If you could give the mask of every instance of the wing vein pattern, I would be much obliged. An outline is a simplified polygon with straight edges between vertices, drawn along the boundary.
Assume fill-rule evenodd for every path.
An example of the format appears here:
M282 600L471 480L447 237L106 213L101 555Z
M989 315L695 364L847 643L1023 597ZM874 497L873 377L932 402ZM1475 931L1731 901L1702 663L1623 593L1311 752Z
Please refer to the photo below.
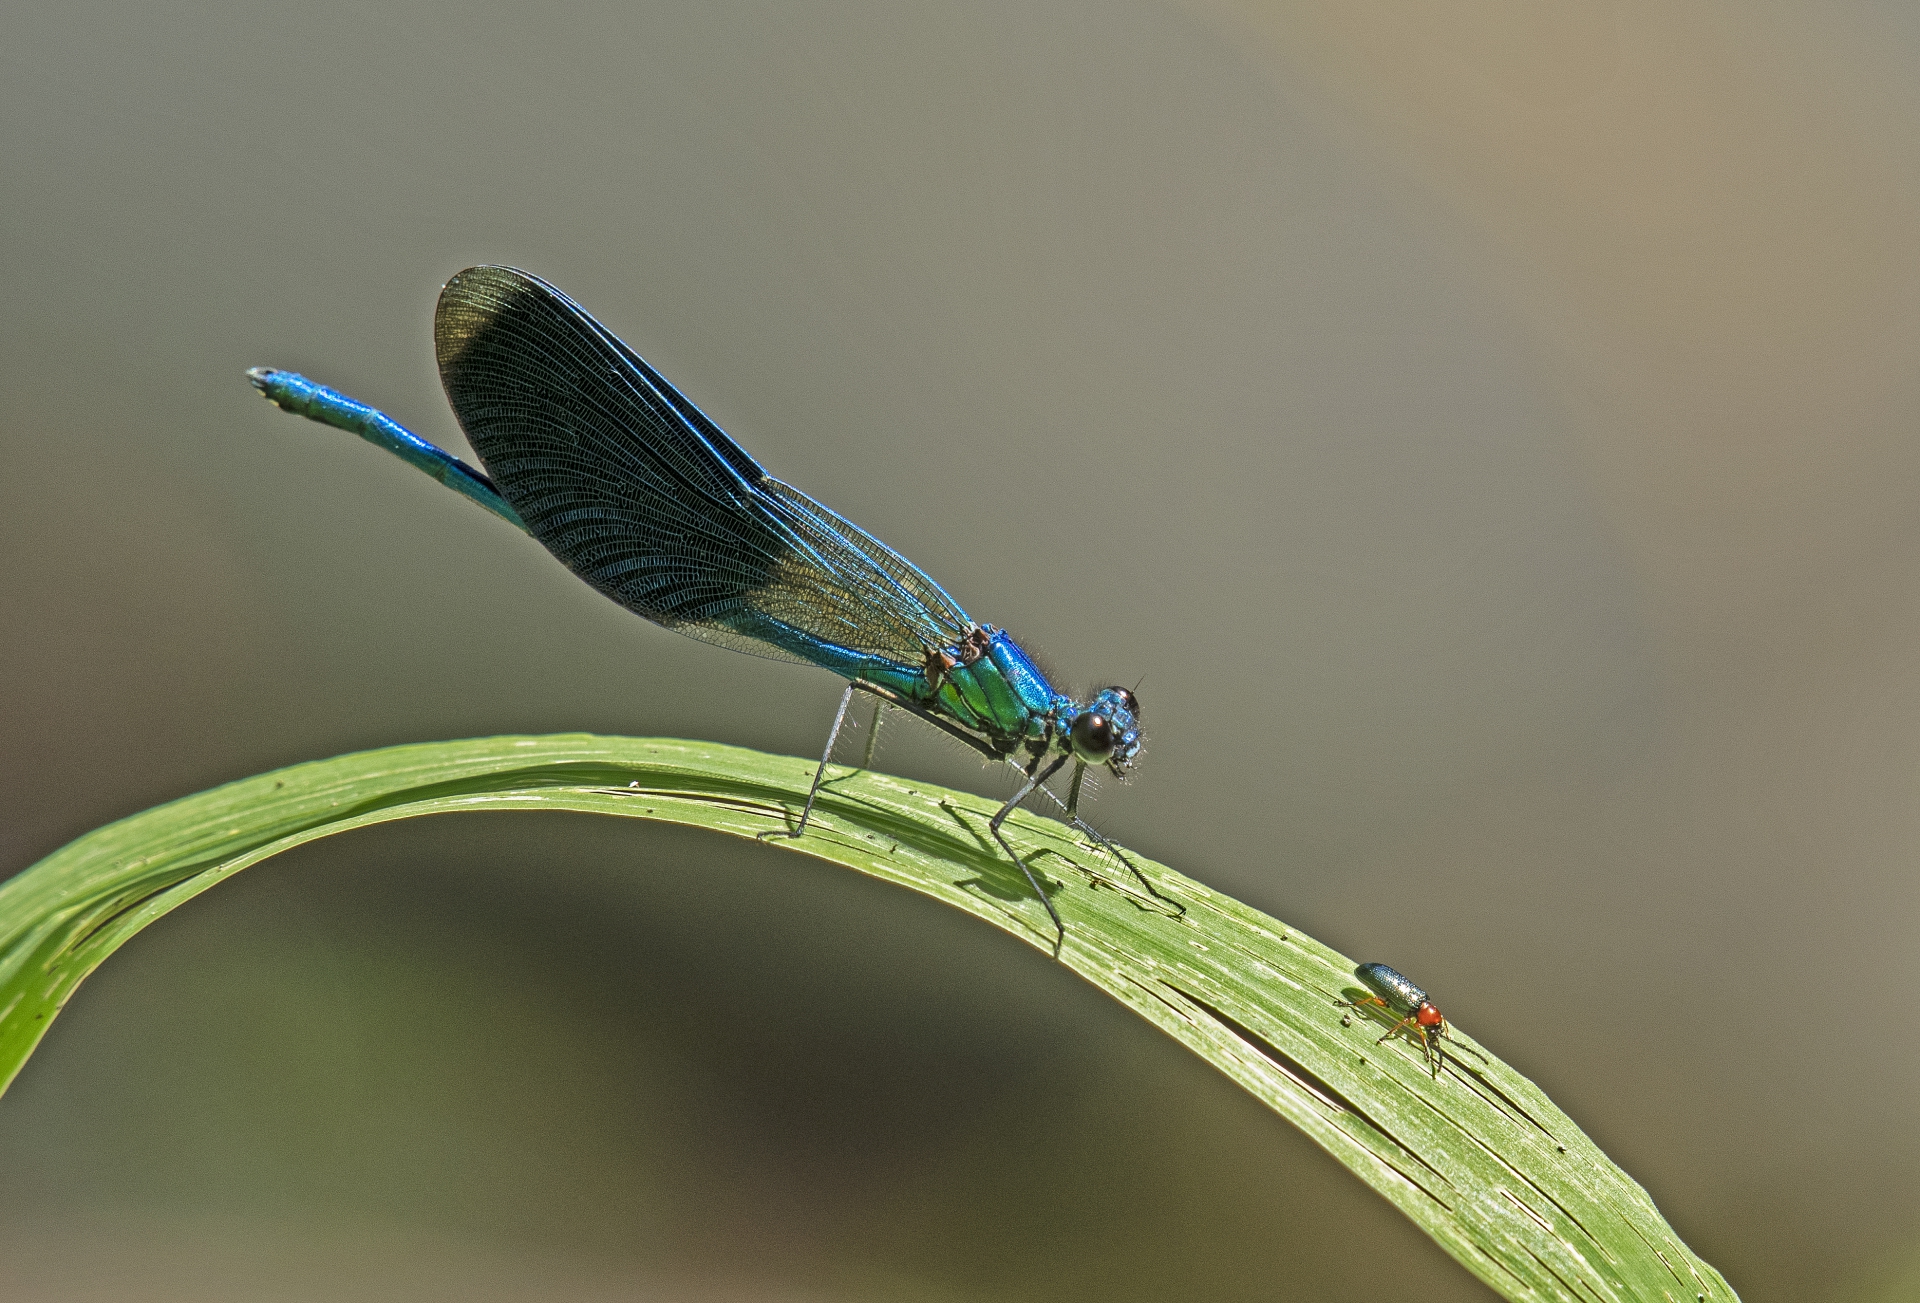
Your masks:
M435 319L436 354L449 403L495 484L540 542L580 578L627 609L689 636L762 656L828 666L854 678L867 657L895 670L919 668L928 649L954 647L974 624L940 586L900 555L852 523L773 477L646 362L562 292L529 273L502 267L476 267L453 278L442 292Z

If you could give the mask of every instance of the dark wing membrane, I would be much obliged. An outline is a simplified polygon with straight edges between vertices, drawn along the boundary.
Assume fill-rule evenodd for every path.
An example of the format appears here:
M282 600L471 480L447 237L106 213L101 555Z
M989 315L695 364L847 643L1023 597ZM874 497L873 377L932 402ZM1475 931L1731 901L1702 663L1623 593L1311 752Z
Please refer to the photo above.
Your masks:
M967 616L933 581L885 544L763 471L753 459L650 366L564 294L525 271L484 265L459 273L442 290L435 321L436 353L448 401L495 484L541 543L579 577L629 610L692 636L762 655L846 668L834 648L918 667L927 648L951 646L972 626Z

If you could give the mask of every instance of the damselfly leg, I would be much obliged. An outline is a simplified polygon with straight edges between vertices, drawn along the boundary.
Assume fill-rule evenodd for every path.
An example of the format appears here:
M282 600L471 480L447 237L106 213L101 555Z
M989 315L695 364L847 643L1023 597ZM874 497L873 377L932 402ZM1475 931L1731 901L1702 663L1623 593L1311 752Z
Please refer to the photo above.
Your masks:
M1064 942L1065 928L1054 904L1031 869L1001 834L1001 826L1013 810L1037 788L1044 790L1044 783L1065 764L1068 757L1061 754L1042 772L1033 772L1040 762L1038 756L1028 769L1023 771L1025 782L1001 807L988 823L989 831L1002 850L1019 866L1030 885L1043 903L1057 930L1055 949L1057 955L1060 945Z

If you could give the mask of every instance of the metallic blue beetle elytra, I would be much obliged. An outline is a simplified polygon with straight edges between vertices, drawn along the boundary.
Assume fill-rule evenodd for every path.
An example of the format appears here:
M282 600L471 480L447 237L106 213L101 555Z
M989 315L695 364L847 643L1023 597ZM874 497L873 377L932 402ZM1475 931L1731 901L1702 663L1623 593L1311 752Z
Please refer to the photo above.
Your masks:
M1140 749L1139 701L1127 688L1107 687L1083 703L1059 692L1006 632L973 621L932 579L872 535L767 473L714 422L572 299L536 276L508 267L480 266L456 274L441 290L434 326L437 361L449 403L487 470L483 474L374 409L291 372L259 367L247 373L257 389L282 409L361 435L528 533L585 582L630 611L678 632L752 654L816 665L849 680L801 816L789 837L803 836L854 691L877 697L867 760L886 704L910 712L989 758L1016 766L1025 781L988 822L993 839L1020 868L1054 924L1056 955L1066 932L1054 903L1000 831L1010 812L1037 790L1059 803L1068 822L1123 862L1150 895L1184 913L1077 813L1084 774L1093 765L1123 777ZM1064 803L1043 785L1070 761L1076 766Z

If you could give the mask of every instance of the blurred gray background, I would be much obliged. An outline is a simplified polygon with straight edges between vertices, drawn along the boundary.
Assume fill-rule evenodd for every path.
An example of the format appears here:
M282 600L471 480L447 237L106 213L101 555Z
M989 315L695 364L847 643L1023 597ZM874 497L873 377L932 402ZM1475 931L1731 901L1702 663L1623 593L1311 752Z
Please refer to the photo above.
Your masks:
M1750 1301L1920 1299L1920 1050L1909 1007L1920 913L1920 88L1918 11L1895 3L1045 3L92 5L63 0L0 17L0 404L1 874L121 814L266 768L387 743L525 730L681 735L812 755L832 714L834 679L676 638L605 603L516 533L358 441L273 412L241 378L256 363L307 370L460 449L432 364L429 324L439 282L471 262L511 262L554 280L660 367L770 468L891 542L1080 687L1140 680L1151 745L1136 778L1093 807L1106 831L1353 954L1402 967L1583 1123ZM0 1107L0 1292L10 1300L1347 1300L1488 1295L1332 1162L1187 1054L1022 946L907 894L765 848L609 821L493 815L360 832L259 867L148 930L87 983ZM881 763L992 795L1005 778L902 724Z

